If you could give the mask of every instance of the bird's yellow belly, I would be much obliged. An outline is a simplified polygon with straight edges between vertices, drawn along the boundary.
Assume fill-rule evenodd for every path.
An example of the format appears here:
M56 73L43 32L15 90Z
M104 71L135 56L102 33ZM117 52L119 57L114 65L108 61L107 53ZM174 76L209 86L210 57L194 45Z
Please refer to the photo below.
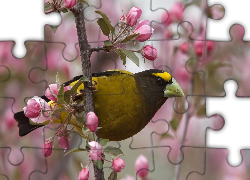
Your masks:
M150 121L151 117L147 117L146 107L144 103L143 96L137 93L135 80L132 76L124 75L120 75L114 79L111 79L115 77L104 77L98 78L98 92L95 93L95 112L99 119L99 126L102 127L98 132L99 137L108 139L114 141L122 140L132 136L137 133L146 126L149 121Z

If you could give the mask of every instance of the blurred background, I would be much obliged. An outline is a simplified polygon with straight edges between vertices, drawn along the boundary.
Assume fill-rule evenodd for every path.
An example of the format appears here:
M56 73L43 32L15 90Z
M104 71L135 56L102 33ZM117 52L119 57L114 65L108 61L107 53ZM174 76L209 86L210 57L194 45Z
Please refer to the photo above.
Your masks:
M137 157L142 154L148 159L149 169L148 178L157 180L174 178L176 168L180 163L180 179L215 179L226 180L249 179L250 154L248 150L242 150L243 162L239 167L230 167L227 162L228 149L213 149L205 148L205 136L207 127L217 130L221 129L224 124L223 118L217 115L206 118L205 98L201 95L216 96L225 96L223 84L226 79L233 78L238 82L239 88L237 92L238 96L250 96L249 72L248 68L250 64L249 43L241 41L244 34L244 28L239 25L232 26L230 30L232 41L228 42L205 41L206 37L206 18L220 19L224 13L224 9L219 6L207 7L205 1L200 0L180 1L170 0L166 1L162 0L90 0L90 7L85 7L86 24L88 40L92 47L102 46L107 37L102 34L96 21L99 16L93 11L98 10L105 12L110 19L113 26L117 24L123 13L127 14L132 7L138 7L142 9L142 15L140 20L149 20L154 32L150 40L144 43L155 46L159 54L155 61L144 61L139 53L140 68L128 59L125 67L114 50L109 53L103 52L94 52L91 57L92 72L98 72L113 69L123 69L134 73L149 69L160 69L171 73L180 85L187 97L187 101L183 98L169 99L161 108L149 124L140 132L133 137L119 142L111 142L107 144L122 148L125 156L123 156L126 166L118 175L118 179L130 179L126 176L132 176L136 179L134 164ZM48 85L56 82L56 74L59 73L61 83L69 80L75 76L82 74L77 35L73 16L70 12L62 14L63 20L55 34L49 25L45 25L45 42L27 41L25 45L27 49L27 55L22 59L15 58L11 53L14 42L0 42L0 179L21 180L33 179L40 180L66 180L77 179L81 168L81 163L86 166L89 158L83 152L73 153L63 158L64 152L55 141L52 155L46 159L42 153L42 147L45 140L55 133L56 126L52 126L44 135L43 132L47 127L36 130L24 137L19 137L17 124L13 117L13 113L21 111L30 97L43 95ZM75 133L70 133L70 149L77 147L85 147L85 140ZM111 172L110 163L104 162L105 180ZM184 147L180 150L181 142L186 122L188 123L185 138ZM139 49L145 44L138 42L134 48L131 44L126 45L127 49ZM90 180L94 179L92 165L90 165ZM112 158L106 156L107 160Z

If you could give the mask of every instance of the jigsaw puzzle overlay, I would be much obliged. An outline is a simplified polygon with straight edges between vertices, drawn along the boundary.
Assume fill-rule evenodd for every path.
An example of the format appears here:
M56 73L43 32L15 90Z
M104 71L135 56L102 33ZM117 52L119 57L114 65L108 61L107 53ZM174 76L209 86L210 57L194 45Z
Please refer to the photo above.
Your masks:
M107 38L103 33L98 25L97 20L101 16L94 12L97 10L105 12L114 26L118 24L121 17L129 12L132 7L138 7L143 11L139 20L149 20L154 31L150 39L144 42L136 42L135 46L130 43L121 46L127 49L139 49L145 45L153 45L157 50L157 57L154 61L144 60L139 52L135 54L139 57L139 67L127 58L125 67L120 58L113 50L109 53L102 51L92 53L91 60L91 72L96 73L114 69L124 70L135 73L150 69L158 69L170 73L180 86L186 97L170 98L165 102L146 126L141 131L130 138L120 141L112 141L107 145L120 148L125 155L120 157L125 161L125 168L118 173L118 179L127 180L141 179L140 171L136 170L135 160L143 154L146 169L141 170L149 179L212 180L249 179L250 152L248 147L247 124L247 110L250 92L249 80L250 76L249 70L250 64L249 43L241 39L248 39L248 23L244 8L248 7L246 1L238 1L233 4L223 0L217 1L208 0L188 1L140 0L90 0L88 6L84 4L85 22L88 40L91 47L101 47ZM85 152L77 152L63 157L65 153L77 147L85 148L85 140L73 130L70 134L70 145L66 152L58 144L56 138L51 156L44 158L42 148L45 140L54 135L61 124L40 127L23 137L19 137L19 129L14 118L14 113L22 111L28 100L35 96L43 96L48 86L56 83L57 72L61 83L66 82L74 77L82 74L82 68L77 33L74 16L71 12L61 13L62 21L55 32L50 26L54 21L60 15L55 13L44 15L42 20L36 20L37 24L33 24L25 17L18 21L19 11L35 2L28 1L12 1L11 4L20 3L17 10L12 10L16 15L10 16L8 11L1 16L9 18L0 21L5 31L1 32L0 41L0 179L21 180L43 179L54 180L66 180L77 179L81 169L81 163L85 166L90 161ZM228 90L224 85L228 79L233 79L237 82L238 88L235 92L238 98L245 102L229 103L225 106L218 106L226 112L220 113L215 105L211 105L210 98L222 99L216 105L221 104ZM105 94L101 89L105 89L105 84L98 82L99 87L97 95L101 97L99 102L95 102L99 109L97 116L102 110L106 100L128 93L124 89L125 84L130 78L126 77L119 84L119 92L110 91ZM41 0L32 7L32 11L26 10L29 17L35 17L44 12L44 2ZM105 161L104 166L105 180L109 175L113 170L109 167L113 165ZM20 30L29 31L35 34L25 37L15 32ZM232 138L231 145L234 151L229 151L229 145L223 142L225 138ZM94 171L91 163L89 169L89 179L94 179ZM235 164L231 163L232 152L239 159ZM27 54L19 45L24 42ZM237 115L235 119L230 119L230 113ZM235 110L243 105L242 112ZM224 26L219 22L229 20ZM157 95L149 93L149 98ZM141 95L135 88L134 93ZM222 29L223 34L217 33ZM213 111L207 109L213 107ZM230 136L222 132L227 132ZM105 157L110 160L110 156Z

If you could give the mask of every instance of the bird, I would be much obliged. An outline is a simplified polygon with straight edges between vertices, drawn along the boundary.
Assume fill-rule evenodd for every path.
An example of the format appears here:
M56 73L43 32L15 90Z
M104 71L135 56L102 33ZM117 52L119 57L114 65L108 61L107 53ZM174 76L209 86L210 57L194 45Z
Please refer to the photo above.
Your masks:
M92 80L96 82L94 95L95 109L95 113L99 119L98 127L102 127L98 131L99 138L109 139L109 141L119 141L131 137L141 131L150 121L168 98L179 97L183 97L185 96L182 89L173 77L166 71L155 69L151 69L140 72L134 74L125 70L114 69L106 71L94 73L92 75ZM24 111L21 111L14 114L14 119L18 122L19 132L19 136L24 136L36 129L43 126L30 123L29 118L25 116ZM64 86L73 85L83 76L81 75L75 77L67 82L63 83ZM80 93L81 89L85 89L83 84L78 87L77 93ZM41 96L46 102L51 101L45 96ZM81 99L82 101L84 97L83 94Z

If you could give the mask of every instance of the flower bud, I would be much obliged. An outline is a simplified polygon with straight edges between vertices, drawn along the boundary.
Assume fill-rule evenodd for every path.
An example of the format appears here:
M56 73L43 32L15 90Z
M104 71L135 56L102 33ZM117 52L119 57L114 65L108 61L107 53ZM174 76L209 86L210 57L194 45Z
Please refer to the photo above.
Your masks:
M144 155L140 155L136 160L135 165L135 170L138 176L142 178L148 177L147 176L149 167L147 158Z
M204 42L202 41L195 41L194 46L196 55L199 57L201 57L203 55L204 47Z
M176 2L173 6L170 11L171 16L176 20L181 21L183 17L184 9L184 8L181 2Z
M123 168L124 170L125 164L124 160L120 158L117 158L113 160L113 162L112 166L115 172L120 172Z
M88 143L91 147L90 151L90 155L88 155L92 158L90 159L97 161L95 160L99 160L102 158L98 157L102 154L102 149L101 145L97 142L96 141L92 141Z
M25 116L29 118L37 118L40 114L42 109L39 103L40 102L38 102L33 98L31 99L29 99L27 103L27 106L23 108Z
M162 14L161 21L165 26L169 26L173 21L173 19L171 15L172 14L167 13L169 12L165 12Z
M86 116L86 120L87 118L86 123L87 127L91 130L89 131L95 132L98 126L98 118L94 112L89 112Z
M134 8L131 8L127 16L127 24L132 27L137 23L137 21L140 17L142 13L142 10L141 9L137 7L132 7Z
M83 168L79 174L78 180L88 180L89 176L89 170L87 168Z
M66 150L66 148L67 150L70 144L70 136L65 134L65 135L60 136L60 132L58 138L58 145Z
M51 155L52 153L53 139L54 138L50 138L46 140L43 146L42 152L45 158L46 157L47 157Z
M57 96L58 95L58 91L57 84L51 84L50 83L49 88L47 88L45 92L45 96L49 99L53 101L57 101L57 98L55 97L54 96L51 92L51 91ZM67 86L65 87L64 88L64 92L71 89L71 86Z
M56 96L58 93L58 91L57 84L51 84L50 83L49 88L47 88L45 92L45 96L49 99L53 101L57 101L57 98L55 97L54 96L51 92L52 91Z
M212 51L214 47L214 45L212 41L206 41L206 45L207 51L208 53Z
M65 0L65 7L69 9L73 8L76 4L76 0Z
M141 52L142 56L149 60L154 61L157 57L157 51L153 46L147 45L143 47Z
M139 42L143 42L149 39L150 39L151 36L154 30L153 28L145 24L147 24L150 22L146 20L142 20L144 21L140 21L140 22L135 29L135 32L133 33L137 34L139 33L140 35L135 39L138 40Z
M180 51L185 54L188 52L188 48L189 48L187 43L185 42L179 46Z

